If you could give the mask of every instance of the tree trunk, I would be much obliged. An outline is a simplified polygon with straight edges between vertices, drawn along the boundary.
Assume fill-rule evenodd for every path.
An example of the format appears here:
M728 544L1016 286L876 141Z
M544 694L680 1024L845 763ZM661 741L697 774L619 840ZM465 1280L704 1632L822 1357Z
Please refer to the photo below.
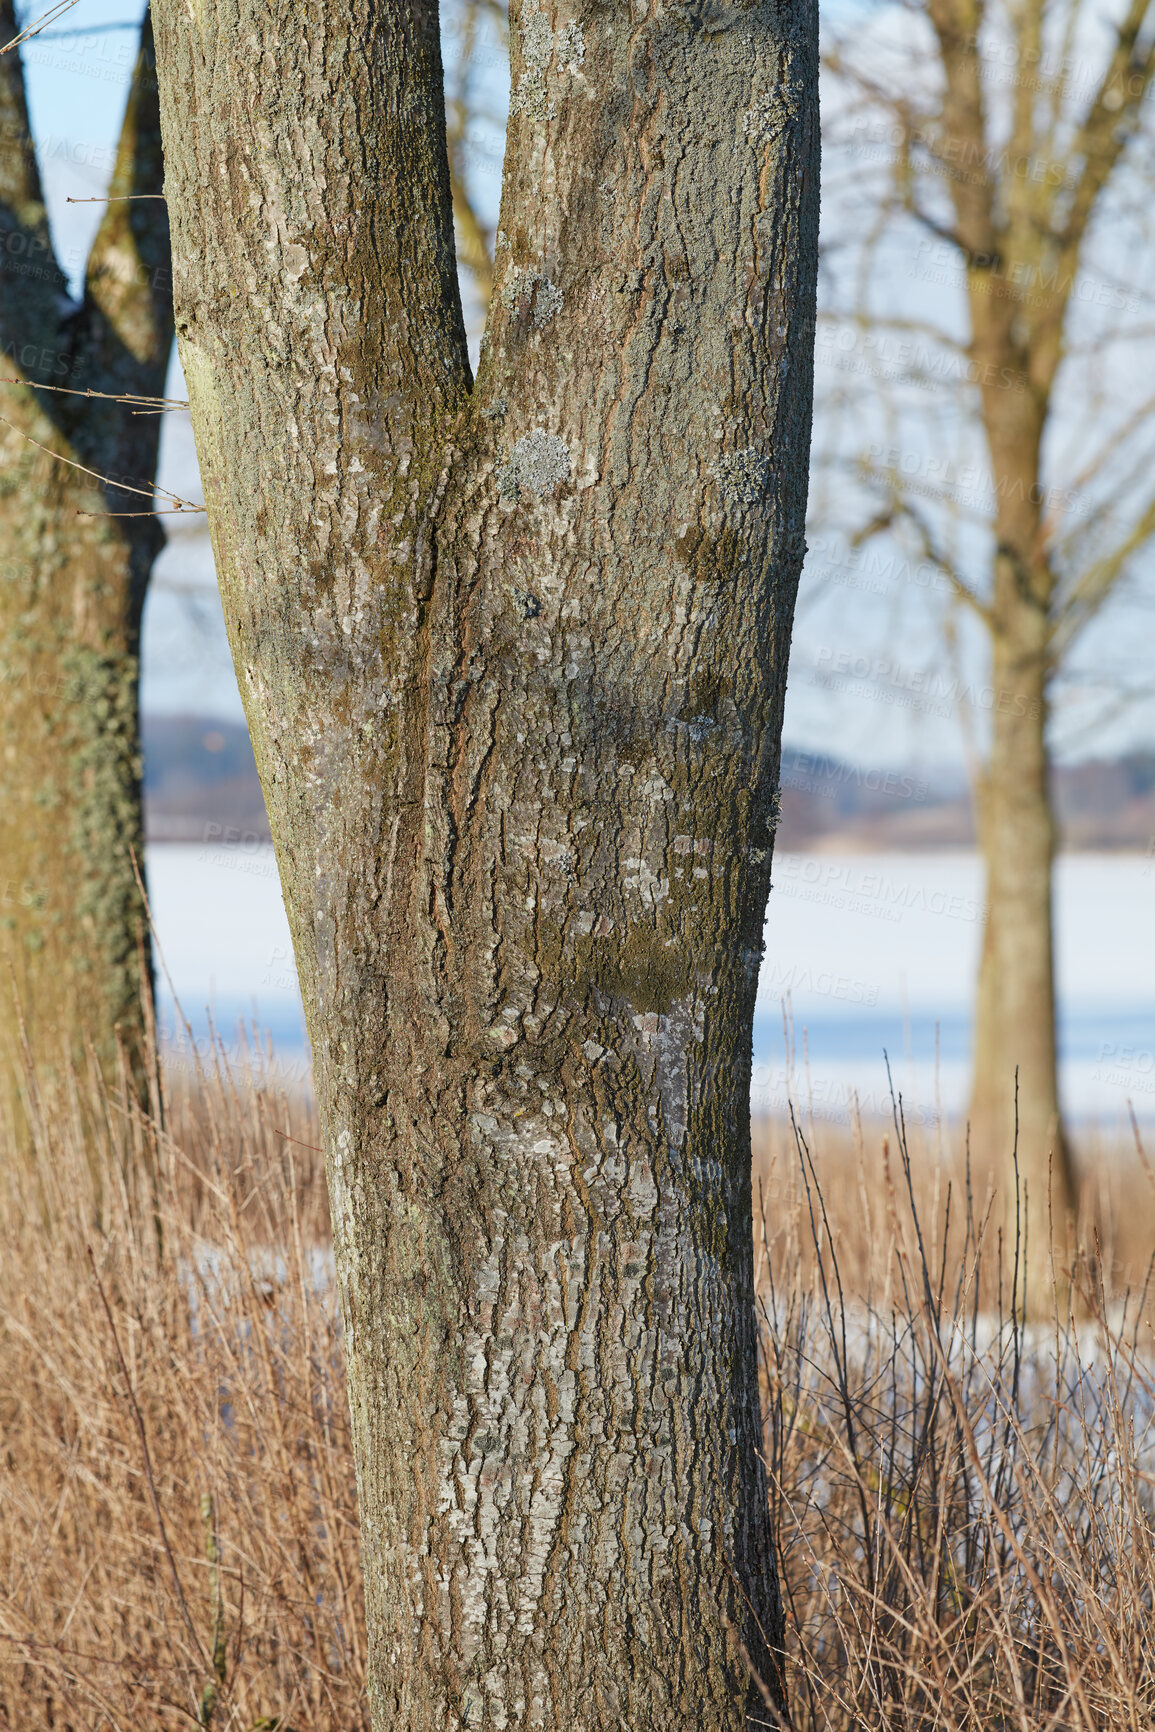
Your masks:
M131 1065L139 1065L150 972L147 926L132 857L143 868L137 674L141 615L149 568L164 539L150 508L160 418L84 392L154 397L162 391L173 337L167 214L163 201L122 202L162 188L159 113L148 17L127 107L108 210L89 258L83 302L73 303L52 250L28 123L19 54L0 59L0 373L0 635L0 802L4 816L0 1052L9 1113L19 1125L18 1017L22 1019L38 1061L81 1060L90 1047L111 1076L121 1044ZM1 0L0 32L7 41L16 33L11 0Z
M1025 1235L1027 1302L1048 1308L1052 1274L1052 1222L1059 1279L1075 1194L1059 1103L1056 1040L1052 907L1055 825L1051 801L1047 732L1054 578L1045 554L1040 457L1043 421L1035 393L1002 384L1008 374L1022 381L1025 357L1010 350L1006 314L991 311L989 296L972 310L978 355L997 384L987 387L984 418L997 494L994 575L988 624L991 644L991 738L977 799L979 832L986 874L986 923L976 1002L970 1128L972 1149L1004 1176L1004 1198L1011 1207L1018 1166L1020 1226Z
M362 1514L374 1728L525 1728L740 1729L750 1689L743 1648L780 1703L782 1624L762 1468L751 1245L748 1100L752 1018L770 866L784 681L803 538L810 414L817 206L816 36L809 5L639 18L623 7L514 8L511 113L494 290L477 384L470 380L455 274L436 6L412 0L242 0L228 9L161 0L157 12L178 324L225 610L267 801L299 967L324 1124Z
M1029 1297L1047 1307L1051 1278L1052 1215L1059 1278L1075 1196L1058 1095L1053 954L1052 884L1055 831L1048 784L1048 757L1044 742L1046 696L1044 684L996 643L993 688L1011 695L1012 709L996 718L980 802L980 833L985 863L987 915L975 1017L973 1084L970 1117L972 1146L1006 1175L1008 1199L1015 1146L1022 1189L1021 1216L1027 1235Z

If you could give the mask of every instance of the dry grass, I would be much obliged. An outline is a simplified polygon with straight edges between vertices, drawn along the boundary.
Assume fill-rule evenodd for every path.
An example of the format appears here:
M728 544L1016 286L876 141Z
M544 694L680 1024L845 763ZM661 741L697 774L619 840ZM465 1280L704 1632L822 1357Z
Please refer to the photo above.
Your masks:
M1107 1285L1145 1241L1151 1258L1152 1196L1140 1161L1089 1199L1088 1250L1057 1271L1046 1321L1025 1326L1016 1315L1023 1265L997 1188L925 1150L911 1150L901 1124L885 1140L841 1148L832 1158L765 1128L758 1144L765 1168L761 1256L768 1456L790 1633L792 1714L796 1731L894 1729L904 1732L1094 1732L1155 1724L1155 1349L1146 1269L1137 1292ZM1112 1208L1116 1193L1130 1212L1124 1229Z
M367 1727L356 1505L338 1323L324 1244L324 1187L314 1117L307 1104L218 1075L171 1101L165 1133L139 1114L93 1104L100 1091L73 1089L41 1114L32 1161L9 1163L0 1196L0 1722L6 1732L203 1726L341 1732ZM123 1180L152 1164L156 1180L142 1187Z
M893 1251L901 1236L906 1182L893 1118L860 1121L849 1127L834 1121L804 1121L800 1136L811 1149L846 1293L881 1298L890 1292L899 1272ZM1081 1192L1080 1219L1064 1265L1079 1257L1101 1269L1103 1286L1112 1301L1144 1284L1155 1247L1155 1175L1135 1141L1108 1141L1092 1126L1074 1139L1073 1157ZM984 1224L985 1246L979 1269L981 1308L996 1312L1009 1309L1011 1296L998 1285L1013 1276L1013 1248L1017 1233L1015 1189L1004 1173L968 1159L964 1127L933 1122L905 1127L910 1157L913 1199L926 1241L942 1242L949 1208L957 1224L966 1206ZM795 1127L788 1121L758 1118L752 1124L754 1207L757 1236L767 1237L777 1264L788 1258L794 1277L810 1283L817 1275L807 1193ZM962 1274L963 1235L949 1233L946 1246L952 1283ZM1044 1310L1050 1310L1051 1295L1043 1295Z
M0 1725L7 1732L140 1732L197 1725L239 1732L354 1732L367 1726L355 1494L315 1121L308 1102L220 1072L172 1090L165 1121L112 1104L91 1079L38 1104L31 1156L5 1162L0 1198ZM768 1450L790 1622L792 1708L797 1732L875 1727L904 1732L1050 1732L1149 1727L1155 1719L1155 1539L1151 1486L1155 1361L1145 1307L1117 1286L1153 1217L1142 1173L1096 1206L1111 1248L1081 1269L1083 1318L1028 1331L1012 1320L1013 1261L999 1262L998 1201L939 1150L906 1151L901 1138L820 1136L810 1165L781 1126L757 1129Z

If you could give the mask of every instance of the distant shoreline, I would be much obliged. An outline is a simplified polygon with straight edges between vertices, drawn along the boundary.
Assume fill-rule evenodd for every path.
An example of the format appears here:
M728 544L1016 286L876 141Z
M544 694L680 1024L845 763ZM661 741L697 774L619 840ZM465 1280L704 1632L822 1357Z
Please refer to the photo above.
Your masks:
M923 768L861 765L787 745L781 761L781 810L776 843L778 852L829 854L939 854L977 847L969 790L959 774ZM256 846L271 840L255 763L244 723L199 716L147 716L143 718L146 836L150 843ZM1155 753L1135 753L1122 757L1057 767L1053 782L1062 853L1148 854L1155 867Z

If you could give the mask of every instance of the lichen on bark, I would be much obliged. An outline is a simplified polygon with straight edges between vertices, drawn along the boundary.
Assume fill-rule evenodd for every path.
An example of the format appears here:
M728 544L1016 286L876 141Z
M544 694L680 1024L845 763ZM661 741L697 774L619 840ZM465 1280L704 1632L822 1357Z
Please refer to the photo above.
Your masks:
M7 888L0 937L8 983L0 997L0 1082L10 1123L21 1126L18 1018L44 1071L94 1055L111 1081L120 1074L122 1052L141 1085L146 1003L151 987L147 918L137 876L144 868L138 690L141 616L149 569L164 539L146 504L128 485L148 487L156 467L160 418L133 414L115 396L157 397L163 392L172 339L171 282L167 214L155 195L163 184L158 102L147 14L122 126L109 204L88 257L83 298L73 302L51 246L17 51L0 60L0 229L0 345L15 381L0 387L0 804L5 822L0 866ZM0 34L16 35L11 0L0 0Z
M419 1732L567 1727L567 1732L738 1732L754 1702L744 1650L780 1701L782 1624L761 1454L750 1212L749 1046L770 860L784 684L806 496L817 219L816 38L810 6L513 8L514 107L503 182L498 284L516 267L564 287L564 305L539 324L521 292L492 298L477 381L471 379L455 279L436 17L416 0L247 0L191 32L180 0L160 0L157 20L180 337L231 641L262 775L306 1006L325 1136L359 1482L374 1727ZM753 151L741 117L787 71L806 88L794 122ZM309 268L286 279L284 246L305 247Z

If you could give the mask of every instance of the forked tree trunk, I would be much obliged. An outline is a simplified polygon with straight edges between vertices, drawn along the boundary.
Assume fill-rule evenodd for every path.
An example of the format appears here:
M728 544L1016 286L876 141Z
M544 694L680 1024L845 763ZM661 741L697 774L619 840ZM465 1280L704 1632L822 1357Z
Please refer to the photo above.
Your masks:
M749 1067L792 609L803 551L816 264L817 140L815 19L811 8L513 8L512 105L493 299L477 384L470 379L455 276L436 8L419 0L160 0L157 17L178 323L226 615L272 824L303 990L324 1124L359 1478L374 1727L430 1732L522 1726L590 1732L742 1728L750 1684L743 1648L780 1701L782 1624L762 1465L750 1222Z
M20 1125L17 1017L23 1017L35 1057L46 1065L93 1050L111 1075L121 1043L131 1065L140 1062L145 996L150 989L148 933L132 855L143 867L137 679L141 613L150 566L163 540L149 497L157 456L160 418L105 399L126 393L154 398L162 391L173 338L167 215L158 194L162 184L159 114L148 18L126 113L108 209L89 257L83 303L73 304L52 250L28 122L18 51L0 58L0 376L0 411L0 879L0 1064L9 1115ZM0 35L6 43L16 33L11 0L0 0Z

